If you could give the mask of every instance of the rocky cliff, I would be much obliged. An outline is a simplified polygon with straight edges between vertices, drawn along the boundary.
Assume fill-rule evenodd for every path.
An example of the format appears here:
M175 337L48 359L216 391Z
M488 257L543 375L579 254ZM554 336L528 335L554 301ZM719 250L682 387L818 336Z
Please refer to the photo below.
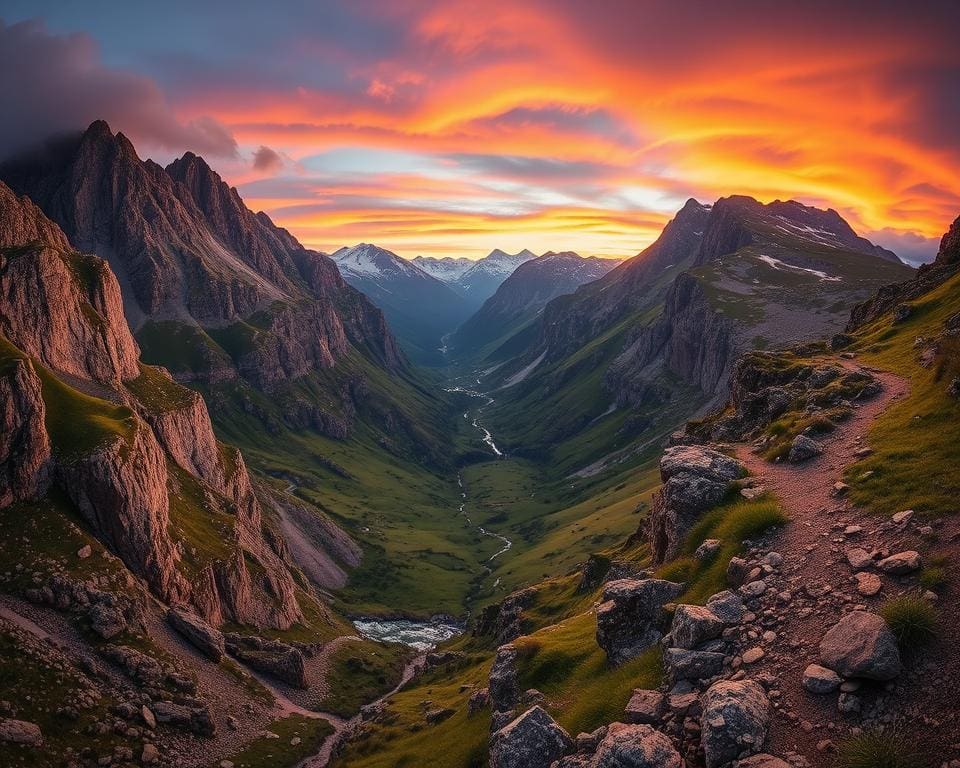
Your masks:
M171 321L210 329L232 328L231 339L243 336L244 344L227 345L226 356L233 359L239 373L260 387L301 377L308 371L332 367L353 342L390 369L404 364L379 312L341 280L335 266L326 256L303 248L289 233L275 226L265 214L254 214L203 160L190 152L164 169L150 160L142 161L125 135L112 133L104 121L97 121L79 136L62 139L3 164L0 175L19 194L27 194L55 221L78 250L97 254L108 261L123 288L126 316L135 331L152 321Z
M175 383L164 371L143 366L123 314L119 286L107 264L96 256L73 253L64 234L35 207L0 185L0 221L16 223L5 228L0 257L0 331L3 351L0 372L4 428L0 446L0 504L5 506L44 494L50 482L66 496L97 537L166 602L191 601L207 619L285 628L301 617L289 571L264 537L260 508L240 454L217 442L203 398ZM211 542L194 538L214 529L223 537L211 551Z

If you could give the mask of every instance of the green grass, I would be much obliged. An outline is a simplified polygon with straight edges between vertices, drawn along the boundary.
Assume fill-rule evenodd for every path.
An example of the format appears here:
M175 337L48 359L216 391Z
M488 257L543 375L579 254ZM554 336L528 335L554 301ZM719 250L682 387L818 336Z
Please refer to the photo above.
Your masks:
M605 653L596 643L596 616L591 612L585 612L545 628L514 643L522 650L517 663L521 690L536 688L545 695L547 709L561 725L571 733L588 732L603 724L620 719L634 688L657 688L661 682L663 673L658 647L653 647L637 658L616 667L609 665Z
M118 439L131 442L138 422L132 411L127 407L82 393L62 381L41 365L34 364L42 383L42 394L46 408L46 425L54 451L61 460L69 461L86 456Z
M140 364L140 376L133 380L125 382L124 385L144 407L153 412L160 413L177 410L189 406L197 396L194 392L173 381L156 367Z
M941 591L946 588L950 580L949 575L949 558L944 555L939 555L926 558L926 564L920 573L919 580L920 586L924 589L936 592Z
M240 751L228 758L237 768L292 768L307 757L317 752L325 739L335 730L325 719L311 718L298 714L292 714L270 724L266 730L280 737L273 739L260 736L249 743ZM294 746L290 742L295 738L299 738L300 742ZM219 759L212 766L220 765Z
M707 512L689 533L680 557L660 568L657 574L660 578L686 583L687 589L677 602L703 604L711 596L726 588L726 569L730 559L741 551L743 541L757 537L772 528L787 523L787 517L776 499L767 495L750 501L736 497ZM720 552L710 562L700 562L692 555L707 538L719 539L722 543Z
M208 503L206 490L198 480L169 460L167 466L169 479L169 527L175 539L184 543L181 565L187 572L188 576L196 576L207 566L215 562L226 562L234 556L236 549L234 529L236 524L235 516Z
M913 653L918 651L937 636L937 612L931 603L919 596L906 595L887 601L881 608L879 612L897 639L901 652Z
M908 749L909 739L902 734L892 731L875 731L860 734L850 737L838 745L837 768L920 768L922 762Z
M347 643L332 654L327 680L330 691L321 704L321 709L347 718L356 714L364 704L370 703L391 690L399 683L405 665L411 655L409 647L395 645L386 645L364 641Z
M149 321L136 333L136 338L141 348L141 359L146 364L163 366L173 372L192 373L205 373L215 368L230 365L229 355L204 331L198 327L175 321Z
M894 372L909 379L911 387L909 396L893 403L876 419L868 434L868 443L875 453L850 467L844 476L851 487L850 497L855 503L887 516L903 509L915 509L920 516L935 517L954 513L960 490L960 474L955 470L960 464L960 401L947 396L946 388L951 378L960 374L960 340L944 337L940 342L942 353L934 366L923 368L912 345L917 337L936 338L941 334L944 320L960 309L960 274L911 304L914 312L902 323L892 324L888 315L860 330L855 347L864 363Z
M487 764L487 745L490 723L490 709L483 709L470 717L467 713L467 702L473 691L486 686L491 663L488 657L484 660L470 659L467 664L453 674L445 670L427 674L410 687L391 697L385 717L372 728L361 731L358 738L349 742L342 756L333 763L334 768L417 768L424 765L433 768L484 768ZM456 711L452 717L436 725L428 725L424 716L427 709L448 707Z

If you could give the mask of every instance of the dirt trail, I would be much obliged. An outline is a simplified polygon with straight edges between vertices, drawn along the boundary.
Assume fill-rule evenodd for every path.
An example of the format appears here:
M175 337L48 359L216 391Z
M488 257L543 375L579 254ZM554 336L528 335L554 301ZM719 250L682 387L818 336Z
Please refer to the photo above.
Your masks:
M845 553L849 548L931 551L915 530L895 527L887 518L868 513L832 495L834 483L843 479L843 470L858 459L856 451L869 447L868 429L885 408L909 395L909 382L894 374L862 367L851 361L842 361L848 370L865 370L878 379L884 387L879 395L855 407L854 415L823 440L824 454L801 465L770 464L752 452L750 445L737 446L737 457L778 497L791 522L770 536L763 549L778 552L785 558L779 574L767 579L780 592L774 609L759 622L777 633L774 641L765 643L758 637L756 644L766 650L766 657L746 670L750 676L766 673L776 678L775 719L770 729L770 751L779 755L801 755L812 766L832 766L834 745L859 723L859 718L837 712L837 694L815 697L801 688L802 673L808 664L819 662L818 646L823 636L851 606L875 612L886 599L917 589L915 577L899 579L880 574L884 586L879 594L870 598L858 594ZM899 721L911 735L911 742L938 767L942 761L960 757L960 700L942 687L943 680L960 680L960 620L953 612L941 611L940 635L919 661L908 663L908 669L890 690L866 683L859 692L865 710L885 721ZM960 556L957 520L947 519L937 528L935 551ZM859 526L861 530L846 534L847 526Z
M362 721L362 717L359 713L348 720L324 713L316 713L321 717L328 720L335 729L334 733L327 737L318 752L301 762L296 768L325 768L342 743ZM374 707L384 702L404 687L421 669L425 659L425 655L419 655L410 662L405 667L400 681L393 689L376 700L370 706Z

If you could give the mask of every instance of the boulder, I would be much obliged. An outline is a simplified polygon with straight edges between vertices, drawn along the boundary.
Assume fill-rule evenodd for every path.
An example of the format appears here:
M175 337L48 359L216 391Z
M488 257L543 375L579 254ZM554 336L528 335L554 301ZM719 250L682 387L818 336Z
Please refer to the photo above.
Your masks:
M722 672L725 657L723 653L690 650L674 648L668 648L664 654L664 663L670 677L673 681L686 680L701 680L713 678Z
M493 734L490 746L490 768L548 768L554 762L573 750L573 743L567 732L556 723L545 710L538 706L534 706Z
M724 629L724 623L708 608L700 606L681 604L676 607L670 633L673 648L693 649L705 642L719 637Z
M43 738L40 727L34 723L28 721L6 718L0 718L0 742L4 742L32 746L42 746Z
M717 768L731 762L741 755L756 753L761 749L766 738L770 717L770 708L767 696L760 684L750 680L722 681L713 684L702 696L701 741L707 768Z
M666 448L660 462L661 477L664 483L655 500L649 523L649 537L654 563L661 563L677 555L687 534L704 512L722 501L734 481L744 475L744 469L738 461L718 451L700 445L683 445Z
M885 622L880 616L864 611L854 611L845 616L827 632L820 644L820 657L822 665L845 677L854 677L885 681L896 678L902 669L896 639Z
M482 688L473 692L468 700L467 709L468 716L474 714L478 711L487 707L490 703L490 696L488 688Z
M756 754L737 762L737 768L792 768L789 764L780 758L767 754Z
M300 649L278 640L270 640L259 637L229 633L224 636L226 650L233 656L256 670L267 673L292 686L303 689L309 687L306 675L306 661Z
M740 623L746 611L746 608L741 597L737 594L729 590L725 590L710 597L707 602L707 608L726 625L735 625Z
M720 550L722 546L722 542L717 539L706 539L696 550L694 555L697 560L706 562L712 560Z
M896 576L909 574L920 569L922 563L918 552L910 550L894 554L882 560L877 564L879 569L885 572Z
M153 711L144 705L141 708L141 716L146 727L151 730L155 730L157 726L156 718Z
M141 763L145 765L151 765L157 762L160 758L159 752L156 746L150 743L146 743L143 747L141 754Z
M635 689L625 709L624 718L627 723L634 724L655 724L661 721L665 706L665 695L656 690Z
M648 725L638 724L612 723L608 728L606 734L598 746L593 758L588 764L592 768L683 768L683 761L668 737Z
M169 624L207 657L215 662L219 662L225 654L224 636L220 631L212 627L197 615L182 607L171 607L167 613L167 619Z
M636 657L661 639L666 617L663 606L680 595L683 590L683 585L659 579L623 579L606 583L603 592L603 601L597 609L597 642L604 650L611 663L618 664Z
M863 572L859 572L854 575L856 582L858 593L864 596L873 596L879 593L882 588L882 581L876 574Z
M870 553L862 548L857 547L851 549L846 552L846 558L850 566L856 571L862 571L869 567L873 564L873 559Z
M805 435L801 434L796 436L792 442L788 457L788 461L793 464L801 463L822 454L824 449L822 444Z
M89 609L87 614L93 631L105 640L113 639L127 629L128 622L122 611L117 607L106 602L95 602Z
M811 664L804 671L802 680L802 684L805 689L810 692L819 695L827 694L833 692L840 686L842 681L840 677L832 670L817 664Z

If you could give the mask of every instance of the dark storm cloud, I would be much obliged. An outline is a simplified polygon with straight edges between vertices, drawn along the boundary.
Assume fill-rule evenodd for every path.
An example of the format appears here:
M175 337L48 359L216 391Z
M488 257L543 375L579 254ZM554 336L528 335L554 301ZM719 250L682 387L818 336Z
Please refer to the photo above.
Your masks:
M182 123L174 115L163 93L151 79L103 66L96 43L85 34L53 35L40 22L28 21L8 26L0 20L0 101L4 106L4 116L0 123L0 155L7 155L34 144L49 135L82 129L95 119L103 119L124 132L140 145L174 151L189 149L212 156L236 156L237 144L228 131L217 121L206 116Z

